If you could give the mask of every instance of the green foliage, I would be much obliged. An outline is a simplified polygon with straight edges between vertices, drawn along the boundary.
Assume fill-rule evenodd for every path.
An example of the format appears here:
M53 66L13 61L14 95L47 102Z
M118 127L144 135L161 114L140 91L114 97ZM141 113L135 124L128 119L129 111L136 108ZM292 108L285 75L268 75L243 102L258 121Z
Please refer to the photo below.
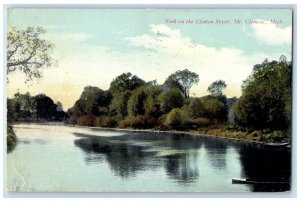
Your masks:
M183 93L183 94L187 99L189 96L189 92L191 87L199 82L199 75L194 72L192 72L187 69L183 70L179 70L172 74L168 77L164 84L166 86L170 89L171 88L175 88Z
M168 113L164 124L167 126L168 126L175 129L181 129L186 127L186 124L188 120L188 114L187 112L183 110L178 108L174 108L170 113Z
M142 86L137 89L133 91L131 97L129 98L127 110L128 110L128 115L131 116L144 115L145 111L145 107L144 107L146 99L147 99L147 95L148 91L147 87L143 86Z
M44 94L38 94L40 95L36 95L34 98L36 102L36 118L39 119L49 119L49 118L54 120L55 119L56 109L57 106L54 103L52 99Z
M208 96L201 99L205 110L205 117L209 118L210 120L214 120L215 122L224 121L227 119L227 108L225 104L215 97Z
M124 120L120 121L119 126L121 128L142 128L146 127L143 125L145 124L143 118L142 120L141 116L129 116L130 117L126 117Z
M81 115L77 120L77 125L86 126L93 126L95 125L95 121L96 117L93 114L89 113L91 114Z
M262 64L255 65L252 74L244 82L242 88L242 95L233 108L235 115L235 121L238 126L251 130L268 128L272 130L287 130L291 124L291 98L292 68L291 63L273 61L269 63L266 59Z
M147 98L144 105L145 109L145 114L151 116L158 117L160 114L160 103L158 98L162 91L159 87L155 86L151 86L147 92Z
M66 118L66 114L62 109L61 103L59 108L57 104L55 104L51 98L43 94L40 94L33 97L27 92L26 94L22 94L18 93L15 94L14 98L7 100L7 111L8 123L11 123L15 121L42 121L40 120L47 121L61 121Z
M127 109L128 101L131 95L131 93L130 91L126 91L121 93L116 94L112 100L110 105L109 108L111 115L115 116L115 115L121 118L122 118L128 115Z
M178 108L182 106L183 104L184 99L182 95L178 90L174 89L171 89L167 91L160 94L158 98L160 104L160 108L163 113L167 113L171 111L174 108Z
M93 125L97 127L115 127L117 125L117 121L114 117L106 116L97 116L99 117L95 117L94 122L94 124Z
M204 117L205 115L205 109L201 99L199 98L195 98L191 100L188 106L188 111L190 115L191 118L195 118Z
M40 27L36 28L29 27L25 30L19 30L15 28L9 28L7 35L7 73L9 74L17 70L22 71L26 76L26 81L30 81L34 78L42 78L42 70L44 67L48 67L53 64L53 60L50 54L53 48L53 44L41 38L41 35L45 33L44 29Z
M113 80L110 85L110 92L111 90L114 94L119 93L121 93L127 91L131 91L145 84L145 81L141 79L135 75L133 75L129 72L128 72L120 75L114 79Z
M91 113L96 116L99 115L107 114L109 105L111 101L113 96L111 92L109 91L103 91L103 90L98 88L98 87L87 86L82 93L79 99L80 100L77 100L75 104L71 110L73 114L73 115L78 116ZM102 108L107 108L106 111Z
M194 129L202 127L206 127L212 124L212 122L207 118L197 118L195 119L189 119L187 124L189 128L194 128Z
M224 91L227 85L226 85L225 81L221 80L217 80L219 81L215 81L209 86L207 91L213 96L217 96L216 97L223 95L223 91Z

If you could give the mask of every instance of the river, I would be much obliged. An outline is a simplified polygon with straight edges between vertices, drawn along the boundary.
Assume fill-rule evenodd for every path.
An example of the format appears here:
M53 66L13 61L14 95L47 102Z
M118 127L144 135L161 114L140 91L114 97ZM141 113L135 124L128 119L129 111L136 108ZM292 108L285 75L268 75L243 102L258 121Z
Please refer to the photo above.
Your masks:
M291 187L286 185L256 185L232 184L232 178L248 178L268 181L275 180L289 179L291 174L291 157L290 150L284 149L262 148L256 144L210 137L181 134L170 134L150 132L139 132L104 130L93 128L82 128L59 125L20 124L13 126L19 141L15 149L7 155L7 191L28 192L26 191L39 192L251 192L274 191L287 191Z

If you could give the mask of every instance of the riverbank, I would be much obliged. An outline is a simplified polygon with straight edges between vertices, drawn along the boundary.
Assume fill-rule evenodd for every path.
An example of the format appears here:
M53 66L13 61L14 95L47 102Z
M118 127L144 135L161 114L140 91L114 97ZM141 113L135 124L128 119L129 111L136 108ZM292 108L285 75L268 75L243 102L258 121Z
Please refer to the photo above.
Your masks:
M286 142L290 142L290 138L286 137L284 133L280 131L267 132L261 131L255 131L251 132L243 131L239 131L231 129L231 130L225 128L225 127L221 126L214 128L204 128L192 130L183 131L175 130L165 130L145 129L123 128L115 128L99 127L95 127L75 125L65 124L66 126L82 128L90 128L94 130L118 131L121 132L141 132L154 133L179 134L194 135L198 135L208 137L212 137L225 139L237 141L250 142L248 143L265 144L266 142L279 143Z
M196 135L226 139L237 141L240 141L252 143L263 144L266 142L279 143L286 142L290 142L290 138L282 131L254 131L250 132L244 131L240 131L232 129L227 129L225 126L221 125L213 127L201 128L190 130L183 131L177 130L165 130L145 129L123 128L117 128L99 127L85 126L66 124L59 122L19 122L18 124L26 124L49 125L57 125L80 128L89 128L93 130L117 131L122 132L139 132L156 133L177 134Z

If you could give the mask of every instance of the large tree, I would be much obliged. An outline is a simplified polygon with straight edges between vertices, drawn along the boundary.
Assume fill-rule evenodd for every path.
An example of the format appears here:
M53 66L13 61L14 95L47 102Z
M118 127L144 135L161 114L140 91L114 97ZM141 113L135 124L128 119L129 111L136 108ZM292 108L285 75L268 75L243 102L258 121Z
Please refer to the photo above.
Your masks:
M199 77L197 73L189 71L190 70L186 69L184 70L179 70L169 76L165 82L165 85L170 85L172 89L173 87L173 86L182 92L186 99L187 98L189 97L189 92L191 87L199 82Z
M145 81L139 78L138 76L134 75L133 75L129 72L125 73L124 73L116 77L110 84L110 89L114 94L124 92L128 90L131 91L145 84Z
M223 92L226 88L227 86L225 82L226 81L220 80L216 81L215 81L209 86L207 91L213 96L218 96L216 97L223 95Z
M25 30L21 30L14 28L9 28L7 35L7 75L17 70L22 71L26 76L26 81L30 81L34 78L42 78L42 70L44 67L48 67L53 64L53 60L50 53L53 48L53 44L46 40L42 39L41 35L45 33L44 29L40 27L36 28L29 27Z
M291 126L291 104L292 96L291 92L292 76L292 68L291 63L284 60L279 62L275 61L269 62L266 60L261 64L255 65L252 74L244 82L242 88L242 95L234 106L233 108L235 115L235 120L238 125L248 129L263 129L267 128L273 130L288 130Z
M105 113L109 112L108 111L109 105L112 99L112 95L110 91L105 91L97 87L90 86L86 86L79 99L75 103L71 110L74 114L72 115L79 116L88 114L99 115L103 114L103 111L107 111Z

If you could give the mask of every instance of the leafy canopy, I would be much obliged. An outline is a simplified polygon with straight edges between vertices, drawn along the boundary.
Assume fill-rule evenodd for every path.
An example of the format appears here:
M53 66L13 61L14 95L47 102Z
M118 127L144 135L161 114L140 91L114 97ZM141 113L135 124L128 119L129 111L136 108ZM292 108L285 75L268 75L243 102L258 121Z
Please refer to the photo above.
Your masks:
M179 70L169 76L166 81L165 84L173 87L173 86L182 92L186 99L187 98L189 97L189 92L191 87L199 82L199 77L197 73L189 71L190 70L186 69L184 70Z
M223 92L227 86L225 82L226 81L220 80L216 81L215 81L209 86L207 91L213 96L219 96L223 95Z
M9 74L17 70L22 71L26 76L26 82L31 80L34 78L42 78L42 68L51 66L53 64L53 60L50 54L53 48L53 44L48 41L42 39L41 35L45 33L44 29L40 27L36 28L29 27L25 30L19 30L15 28L9 28L7 35L7 73Z

